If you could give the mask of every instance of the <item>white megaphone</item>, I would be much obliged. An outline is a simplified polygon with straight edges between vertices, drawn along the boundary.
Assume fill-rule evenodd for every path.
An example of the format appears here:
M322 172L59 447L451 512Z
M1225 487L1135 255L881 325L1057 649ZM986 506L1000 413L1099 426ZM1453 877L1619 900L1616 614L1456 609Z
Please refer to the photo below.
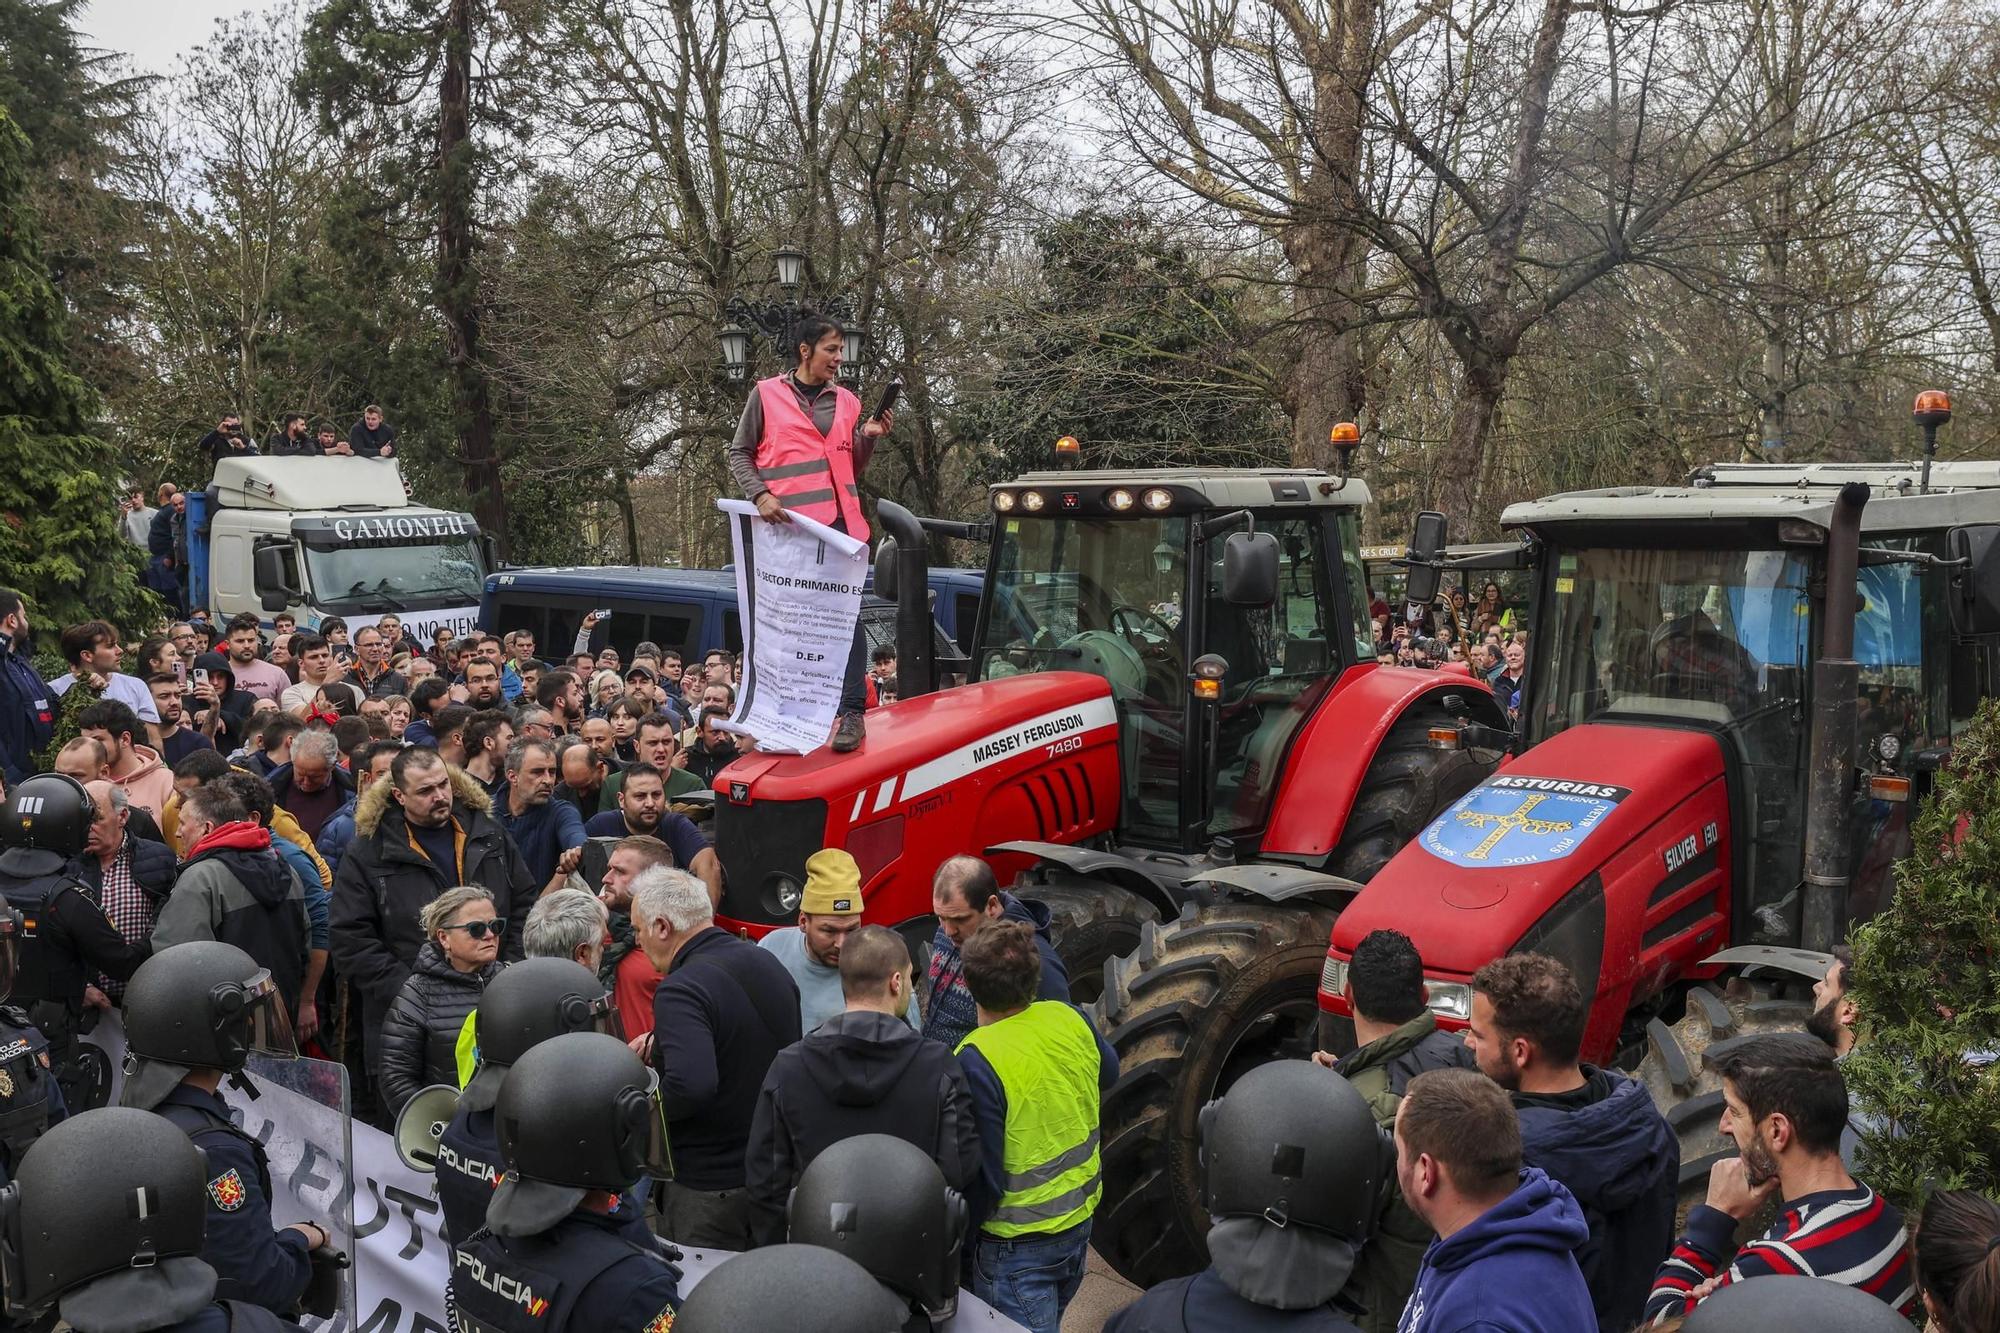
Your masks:
M400 1160L411 1169L427 1173L435 1173L439 1145L442 1135L455 1113L461 1090L448 1085L433 1085L420 1090L411 1097L397 1117L395 1128L396 1151Z

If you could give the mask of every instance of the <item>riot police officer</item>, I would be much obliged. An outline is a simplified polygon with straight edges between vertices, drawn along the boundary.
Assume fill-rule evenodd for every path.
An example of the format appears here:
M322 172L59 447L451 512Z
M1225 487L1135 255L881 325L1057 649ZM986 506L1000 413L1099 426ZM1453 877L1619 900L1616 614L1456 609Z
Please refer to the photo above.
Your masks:
M1893 1305L1858 1288L1824 1278L1804 1276L1765 1276L1724 1286L1702 1301L1682 1326L1682 1333L1742 1333L1743 1329L1766 1333L1824 1333L1827 1329L1848 1333L1907 1333L1911 1326Z
M895 1333L903 1327L907 1308L852 1259L838 1252L812 1245L788 1244L761 1248L729 1258L696 1285L684 1303L673 1333L737 1333L751 1329L811 1328L814 1333Z
M147 945L127 943L65 866L84 850L96 811L83 785L64 775L41 773L10 789L0 809L0 890L20 918L20 946L15 994L30 1023L46 1037L51 1063L69 1104L79 1109L102 1104L109 1094L110 1072L97 1048L78 1040L88 1028L84 999L89 979L100 972L123 982L148 957Z
M666 1175L664 1123L656 1076L616 1036L589 1032L566 1034L541 1043L521 1056L499 1090L494 1108L506 1172L487 1206L487 1227L459 1240L452 1250L451 1305L461 1333L659 1333L673 1326L679 1303L679 1270L657 1250L629 1236L624 1194L642 1175Z
M966 1235L968 1212L964 1198L948 1186L940 1168L927 1152L898 1137L871 1133L844 1140L825 1149L804 1171L787 1207L790 1241L835 1250L854 1260L917 1313L908 1323L920 1331L943 1325L956 1313L961 1250Z
M1359 1249L1372 1233L1392 1174L1393 1146L1378 1129L1364 1097L1337 1074L1307 1061L1285 1061L1254 1068L1201 1113L1199 1124L1206 1208L1214 1220L1207 1239L1212 1265L1199 1274L1157 1285L1105 1326L1110 1333L1357 1333L1339 1299Z
M0 1216L6 1220L0 1251L8 1314L25 1322L55 1304L63 1321L80 1333L302 1333L260 1307L215 1301L216 1275L197 1255L203 1241L205 1168L201 1154L185 1136L156 1116L130 1109L108 1108L86 1112L50 1129L22 1159L15 1182L0 1192Z
M3 1002L10 997L15 979L21 915L0 898L0 1185L11 1179L23 1155L49 1126L66 1118L67 1108L49 1058L47 1038L29 1022L26 1012Z
M528 958L503 970L483 991L475 1017L479 1066L459 1096L452 1117L439 1139L436 1165L438 1197L442 1206L444 1232L448 1238L469 1236L486 1225L486 1213L496 1183L504 1173L493 1108L509 1071L533 1046L569 1032L612 1031L617 1011L604 985L586 968L570 959ZM654 1238L644 1221L642 1200L633 1199L619 1209L632 1239L650 1246Z
M270 1170L263 1146L236 1124L218 1090L224 1077L239 1075L253 1050L283 1058L297 1057L285 1009L269 972L237 946L215 941L194 941L161 950L140 967L127 986L124 1004L128 1049L122 1105L156 1113L180 1128L207 1155L207 1235L201 1255L219 1275L218 1293L226 1299L259 1305L283 1317L295 1312L312 1276L312 1252L327 1248L330 1238L325 1228L310 1222L272 1228Z

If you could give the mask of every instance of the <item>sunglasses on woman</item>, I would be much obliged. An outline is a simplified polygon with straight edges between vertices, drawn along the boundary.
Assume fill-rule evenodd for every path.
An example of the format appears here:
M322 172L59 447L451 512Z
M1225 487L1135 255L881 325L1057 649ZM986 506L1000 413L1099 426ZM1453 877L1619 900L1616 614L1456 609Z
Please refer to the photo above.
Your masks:
M444 930L465 930L472 940L483 940L489 932L497 937L503 933L507 922L505 918L497 918L489 920L461 923L443 926Z

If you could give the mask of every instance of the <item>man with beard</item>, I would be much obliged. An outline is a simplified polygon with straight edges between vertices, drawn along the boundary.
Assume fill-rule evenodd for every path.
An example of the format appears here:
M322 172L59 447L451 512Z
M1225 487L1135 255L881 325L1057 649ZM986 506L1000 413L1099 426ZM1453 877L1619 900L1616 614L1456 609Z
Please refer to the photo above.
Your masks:
M1831 1051L1816 1037L1795 1033L1750 1038L1720 1058L1725 1106L1720 1129L1735 1140L1741 1156L1717 1162L1710 1174L1707 1201L1689 1211L1685 1232L1658 1273L1644 1313L1647 1323L1693 1311L1700 1301L1722 1287L1765 1275L1817 1276L1861 1289L1913 1318L1917 1299L1906 1233L1897 1210L1868 1187L1855 1181L1840 1159L1839 1144L1849 1105L1845 1085ZM1737 1226L1775 1197L1778 1217L1762 1236L1739 1249L1734 1245Z
M570 802L552 799L556 782L555 748L545 740L529 737L512 742L505 759L506 778L494 796L498 818L519 850L533 880L546 892L560 887L580 862L586 838L580 814Z
M1851 950L1845 946L1837 946L1831 951L1833 960L1821 980L1815 983L1813 990L1815 1008L1805 1025L1808 1032L1822 1040L1833 1052L1837 1062L1844 1061L1857 1045L1858 1007L1851 997L1854 965ZM1847 1123L1842 1133L1840 1149L1842 1160L1851 1171L1854 1167L1860 1141L1865 1134L1883 1128L1885 1123L1882 1118L1853 1103L1849 1109Z
M585 824L585 833L591 837L612 837L651 836L663 841L674 855L673 866L696 875L709 889L712 901L720 901L722 880L719 859L690 819L667 810L663 775L652 764L642 761L627 769L618 796L618 810L598 813Z
M1589 1241L1576 1254L1602 1331L1622 1333L1638 1320L1660 1255L1666 1252L1673 1236L1679 1168L1679 1143L1640 1081L1577 1061L1589 1011L1573 975L1561 961L1545 955L1522 952L1493 961L1475 973L1467 1042L1481 1071L1508 1092L1520 1119L1523 1160L1565 1186L1581 1206L1590 1227Z
M635 1042L650 1035L653 1024L653 999L661 977L638 947L631 918L633 884L641 873L656 866L672 868L672 854L663 842L648 835L622 838L610 849L602 879L600 898L609 910L608 941L600 965L599 976L614 992L626 1038Z

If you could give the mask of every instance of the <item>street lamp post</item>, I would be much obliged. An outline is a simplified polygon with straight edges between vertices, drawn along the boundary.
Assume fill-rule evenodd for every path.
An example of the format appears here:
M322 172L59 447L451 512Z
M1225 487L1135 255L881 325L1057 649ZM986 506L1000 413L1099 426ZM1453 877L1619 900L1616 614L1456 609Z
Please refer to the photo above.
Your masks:
M723 313L728 322L718 332L723 367L729 380L740 381L747 377L753 357L753 342L759 335L781 358L794 344L793 333L803 315L809 310L834 321L840 328L845 346L840 375L843 380L859 379L868 337L866 329L857 323L852 301L843 295L805 305L797 299L804 282L806 254L787 245L773 252L774 275L783 299L777 302L752 302L734 295L724 304Z

